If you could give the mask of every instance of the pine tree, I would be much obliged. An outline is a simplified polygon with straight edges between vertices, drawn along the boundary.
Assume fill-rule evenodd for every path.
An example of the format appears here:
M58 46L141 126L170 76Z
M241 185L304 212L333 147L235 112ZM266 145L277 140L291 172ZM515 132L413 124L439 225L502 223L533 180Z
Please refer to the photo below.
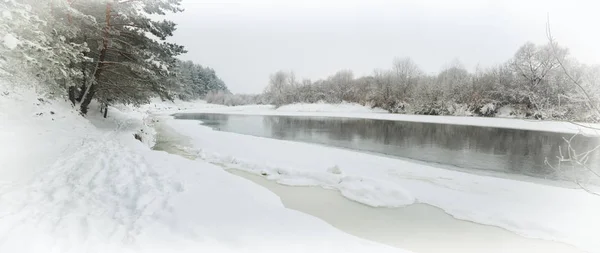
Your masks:
M175 88L171 89L176 92L178 97L185 99L195 99L205 97L210 91L220 91L229 92L224 82L220 79L218 77L213 69L203 67L199 64L195 64L191 61L178 61L176 65L176 81L178 84Z
M120 1L103 1L97 0L76 2L72 7L76 12L88 14L99 22L86 24L86 29L79 35L79 40L89 44L91 49L88 56L94 59L92 64L83 64L82 69L86 76L85 80L78 89L81 114L86 114L89 104L95 97L102 103L125 103L138 104L147 102L149 98L155 95L165 98L170 98L169 89L167 80L172 74L176 63L175 56L185 52L182 46L165 41L175 30L175 23L167 20L159 21L151 19L149 15L164 15L168 12L176 12L183 11L179 8L180 0Z
M14 75L18 78L34 77L42 90L51 94L62 94L62 90L74 85L77 79L82 79L81 72L75 71L72 67L87 60L82 53L89 50L85 43L74 43L71 39L76 36L78 29L67 25L53 15L54 12L65 11L65 6L58 5L54 6L41 6L33 1L26 0L20 1L7 0L9 1L0 1L0 12L2 16L0 24L0 38L3 42L0 46L0 58L5 62L11 62L0 67L6 75Z

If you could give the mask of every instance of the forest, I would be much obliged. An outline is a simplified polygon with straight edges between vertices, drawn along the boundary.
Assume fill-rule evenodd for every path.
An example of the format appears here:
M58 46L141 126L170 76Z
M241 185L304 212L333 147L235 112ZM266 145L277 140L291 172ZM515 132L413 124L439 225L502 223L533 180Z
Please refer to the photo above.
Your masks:
M187 52L183 46L166 41L176 29L176 23L158 18L170 13L181 12L180 0L113 1L95 0L78 1L74 0L61 1L57 0L46 1L42 4L34 0L9 1L0 1L1 18L8 20L0 25L0 32L3 36L0 48L0 75L4 78L18 82L25 80L38 91L48 96L69 99L75 108L83 115L87 113L90 102L95 99L105 108L111 104L120 103L139 105L148 102L151 97L159 97L165 100L171 100L176 98L188 100L202 98L210 91L228 91L225 83L218 77L213 69L196 64L190 61L181 61L175 57Z
M356 77L351 70L341 70L326 78L318 80L298 79L293 71L278 71L270 75L268 85L263 94L254 96L244 95L234 95L217 92L209 94L208 99L213 102L234 105L258 103L271 104L278 106L295 103L315 103L319 102L332 103L350 102L385 109L392 113L433 115L481 116L490 117L497 116L542 119L572 120L594 122L599 120L597 112L600 90L600 66L590 66L580 63L569 55L568 49L561 47L554 41L550 40L546 45L539 45L529 42L521 46L511 59L500 65L484 68L479 66L471 72L455 59L438 73L425 73L414 60L408 57L394 59L390 69L375 69L371 75Z
M375 70L372 75L356 78L350 70L342 70L322 80L313 81L307 80L298 81L293 72L279 71L271 75L269 85L265 91L264 98L268 102L278 105L301 102L312 103L322 101L337 103L342 101L353 102L382 108L394 113L401 113L435 115L463 115L494 116L499 113L510 116L544 119L556 119L590 121L598 121L597 115L590 112L590 106L597 106L600 86L594 85L600 78L600 67L581 64L569 57L568 49L559 47L554 41L545 45L525 44L518 49L513 58L500 65L487 68L476 68L474 72L469 72L460 62L455 61L436 74L427 74L410 58L396 58L389 70ZM592 96L592 102L574 82L580 83Z

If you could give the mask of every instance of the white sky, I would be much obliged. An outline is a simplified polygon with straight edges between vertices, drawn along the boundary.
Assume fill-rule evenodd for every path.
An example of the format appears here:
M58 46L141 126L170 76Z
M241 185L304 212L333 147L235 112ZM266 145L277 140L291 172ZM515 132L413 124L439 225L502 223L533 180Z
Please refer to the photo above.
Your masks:
M425 72L437 72L454 59L458 59L471 70L478 64L484 67L507 61L526 40L538 43L546 43L545 29L546 17L550 14L553 35L561 45L569 47L573 55L582 62L600 65L600 5L600 1L568 0L561 1L515 0L496 1L488 0L460 0L456 1L424 0L391 1L377 0L329 0L249 1L183 0L184 12L168 17L179 25L173 40L185 46L189 52L180 58L214 68L217 73L234 93L260 93L267 84L269 75L278 70L293 70L298 78L321 79L341 69L352 69L356 76L371 74L375 68L390 68L394 57L411 57Z

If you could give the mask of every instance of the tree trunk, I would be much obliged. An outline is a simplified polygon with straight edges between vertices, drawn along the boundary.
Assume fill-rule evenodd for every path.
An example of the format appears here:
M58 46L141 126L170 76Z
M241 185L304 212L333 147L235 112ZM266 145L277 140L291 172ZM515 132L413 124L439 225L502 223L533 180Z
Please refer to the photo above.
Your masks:
M87 81L86 66L87 64L84 62L83 61L81 66L82 66L81 70L82 74L82 80L81 91L78 95L76 99L76 102L79 103L82 101L84 95L84 91L88 90L87 89ZM87 56L87 53L85 52L82 53L84 54L82 55ZM86 39L86 37L84 37L84 42Z
M72 86L68 88L68 97L74 107L76 104L76 100L75 95L76 87L74 86Z
M104 112L103 117L106 118L107 118L108 104L104 104L104 108L103 106L104 110Z
M80 110L82 115L86 115L87 113L88 107L91 102L96 91L96 82L92 82L88 88L86 93L80 106Z
M84 94L87 89L87 87L86 82L84 77L84 79L83 84L77 97L76 100L77 103L81 103L83 99Z
M104 62L109 42L110 21L111 7L111 3L107 1L106 8L106 25L104 31L103 42L103 46L99 56L98 63L95 70L93 77L94 79L92 80L84 93L83 98L80 109L82 115L85 115L87 113L88 107L92 100L94 96L97 89L98 81L104 66Z

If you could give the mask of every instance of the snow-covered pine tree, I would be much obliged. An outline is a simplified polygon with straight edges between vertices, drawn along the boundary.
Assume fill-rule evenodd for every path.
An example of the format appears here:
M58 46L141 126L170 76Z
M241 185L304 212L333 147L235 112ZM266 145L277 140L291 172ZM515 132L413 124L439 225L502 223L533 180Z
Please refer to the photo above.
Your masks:
M0 59L5 63L11 64L1 64L2 75L22 75L15 78L30 80L32 76L38 85L36 87L49 94L63 94L62 90L74 85L77 80L83 78L79 71L75 71L72 67L86 60L82 53L88 51L87 45L83 43L75 43L71 40L78 32L77 27L70 26L55 17L52 13L65 11L65 6L49 2L50 6L43 6L31 0L23 0L19 1L9 0L0 2L0 11L2 19L0 21L0 38L2 42L0 46Z
M149 98L155 95L163 97L169 97L167 80L173 73L176 61L174 57L185 52L182 46L165 41L175 30L175 23L167 20L158 21L151 17L155 15L164 15L168 12L176 12L183 11L179 8L180 0L148 0L144 1L128 0L117 1L106 0L75 1L71 6L75 11L93 16L97 23L88 25L79 36L78 40L89 44L90 50L88 56L93 59L93 64L85 64L81 66L87 77L78 89L81 114L86 114L90 102L95 98L104 104L117 102L136 104L147 102Z
M183 99L195 99L205 97L210 91L221 91L229 94L229 92L224 82L218 77L213 69L201 66L190 61L177 61L176 68L176 84L171 90L175 92L177 96Z

